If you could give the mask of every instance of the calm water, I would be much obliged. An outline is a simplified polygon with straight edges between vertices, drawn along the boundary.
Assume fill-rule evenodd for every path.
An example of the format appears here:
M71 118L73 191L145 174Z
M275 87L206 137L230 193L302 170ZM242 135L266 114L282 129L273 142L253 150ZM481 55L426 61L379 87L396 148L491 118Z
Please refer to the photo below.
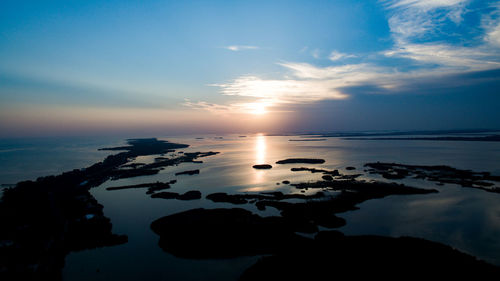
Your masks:
M145 189L106 191L105 187L156 181L167 181L175 178L179 181L171 187L171 191L180 193L190 190L200 190L204 196L219 191L231 193L276 190L287 192L299 192L292 187L275 184L284 180L299 182L319 179L322 175L305 172L291 172L290 167L310 165L276 165L270 170L254 170L251 165L266 163L272 164L278 160L291 157L323 158L327 163L313 167L337 169L346 174L362 171L363 164L373 161L385 161L426 165L444 164L463 169L470 169L500 174L500 143L411 141L350 141L334 138L313 142L290 142L291 137L251 135L244 138L236 136L225 136L221 140L209 135L202 139L176 137L165 139L191 145L186 151L220 151L219 155L203 158L204 164L185 163L175 167L168 167L157 175L107 182L91 191L97 200L104 205L104 214L112 220L114 233L129 235L129 242L123 245L71 253L67 258L63 274L66 280L235 280L248 267L256 261L259 257L247 257L225 260L193 260L176 258L162 251L157 245L159 237L150 230L149 226L152 221L166 215L197 207L213 208L218 207L236 207L222 202L216 204L204 199L186 202L174 200L154 199L145 194ZM413 236L441 242L490 262L500 265L500 195L454 185L438 186L431 182L411 179L401 181L418 187L439 189L439 194L402 196L390 196L386 198L367 201L359 205L360 209L339 215L347 220L347 225L339 229L347 234L376 234L390 236ZM111 152L97 152L96 148L123 144L123 140L83 140L74 139L13 142L0 141L0 183L9 183L87 166L104 158ZM259 211L252 205L238 205L264 216L279 214L276 210L269 208L264 212ZM200 168L200 175L174 177L175 172ZM140 157L134 161L145 163L153 161L155 156ZM346 171L345 166L356 166L356 171ZM381 179L371 174L370 178Z

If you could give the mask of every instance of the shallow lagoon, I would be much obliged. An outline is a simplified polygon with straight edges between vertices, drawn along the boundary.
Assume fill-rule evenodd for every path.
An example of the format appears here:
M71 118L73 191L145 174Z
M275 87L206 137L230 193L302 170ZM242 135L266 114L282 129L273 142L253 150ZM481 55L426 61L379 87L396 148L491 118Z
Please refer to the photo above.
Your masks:
M160 217L196 207L212 208L236 206L225 203L214 203L205 199L206 195L215 192L235 193L244 191L253 192L276 190L287 192L300 192L291 186L276 183L289 179L292 183L319 179L322 175L305 172L291 172L290 168L304 166L331 169L339 169L342 173L351 174L363 172L363 163L381 161L426 165L449 165L457 168L484 171L500 174L500 143L412 141L349 141L336 138L328 138L324 141L304 142L288 141L299 137L253 135L243 138L235 135L219 137L205 136L202 140L191 137L163 138L173 142L191 144L189 148L182 151L218 151L222 154L199 159L205 163L184 163L174 167L167 167L157 175L110 181L90 191L104 207L104 214L112 220L114 233L129 235L129 243L119 246L82 251L67 256L63 275L66 280L99 280L116 279L129 280L146 279L193 280L235 280L245 269L256 261L259 257L248 257L226 260L193 260L176 258L162 251L157 245L159 237L149 229L150 223ZM440 193L425 195L393 196L368 201L359 205L360 209L339 215L348 221L340 230L347 234L377 234L397 237L404 235L424 238L446 244L490 262L500 265L500 194L490 193L480 190L451 185L438 186L434 183L421 180L407 179L398 181L418 187L439 189ZM190 190L200 190L203 196L202 200L188 201L153 199L145 194L146 189L135 189L107 191L105 187L167 180L178 179L169 191L181 193ZM277 160L296 157L311 158L324 158L326 162L320 165L290 164L286 165L274 165ZM109 140L84 146L94 158L87 160L89 165L102 155L101 160L110 152L95 152L96 147L116 145L123 141ZM254 205L237 205L249 209L261 215L278 215L277 211L271 208L263 212L257 210ZM177 172L199 168L201 174L173 176ZM255 170L252 165L266 163L273 165L272 170ZM74 158L82 157L82 146L78 146L78 141L74 141ZM135 161L145 163L153 161L156 156L139 158ZM363 177L384 180L375 174ZM357 170L345 171L346 166L355 166ZM59 169L46 164L45 169ZM51 148L56 155L57 144ZM4 157L3 166L10 162ZM63 153L71 155L71 148ZM64 159L72 159L67 156L58 156ZM32 152L32 157L36 159L36 152Z

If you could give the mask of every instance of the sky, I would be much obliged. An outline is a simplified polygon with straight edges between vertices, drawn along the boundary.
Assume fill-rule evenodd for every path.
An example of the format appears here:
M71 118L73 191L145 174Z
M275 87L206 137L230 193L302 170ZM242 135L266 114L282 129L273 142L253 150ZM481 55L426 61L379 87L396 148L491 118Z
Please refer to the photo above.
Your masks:
M486 128L500 130L500 1L478 0L438 0L236 1L71 1L20 1L1 0L0 5L0 137L119 134L128 135L267 132L272 133L384 130L417 130Z

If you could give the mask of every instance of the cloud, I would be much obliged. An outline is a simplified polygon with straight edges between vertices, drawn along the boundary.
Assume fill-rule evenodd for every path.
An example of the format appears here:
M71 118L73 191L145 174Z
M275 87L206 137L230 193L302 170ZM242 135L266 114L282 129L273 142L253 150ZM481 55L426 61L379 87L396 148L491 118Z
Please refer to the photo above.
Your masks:
M385 56L405 58L420 63L437 65L444 72L471 71L494 69L500 67L499 51L497 47L500 46L499 4L493 5L493 12L482 15L482 27L486 32L480 38L479 45L476 38L472 38L469 42L458 44L446 43L432 39L438 34L443 33L442 28L446 19L450 19L457 24L461 21L461 16L466 10L466 4L471 1L465 0L396 0L392 1L385 1L390 12L389 25L395 44L393 48L384 52ZM460 33L452 35L461 41L465 40Z
M256 46L244 45L232 45L228 46L222 48L229 50L234 51L253 50L258 49L260 48Z
M311 54L313 58L318 59L320 58L320 51L319 49L315 49L311 51Z
M495 5L492 5L493 11L489 14L484 17L482 21L482 26L486 33L484 40L491 45L496 47L500 47L500 3L496 3Z
M260 100L275 104L291 103L310 102L325 99L345 99L347 96L338 91L333 87L335 83L327 79L308 79L304 80L296 79L281 79L283 80L264 79L254 76L242 76L226 83L212 85L220 88L222 94L230 96L252 97Z
M334 51L331 52L329 58L332 61L337 61L346 58L353 58L358 56L351 54L347 54L339 52L334 50Z
M419 8L423 10L429 10L438 8L453 7L470 1L468 0L386 0L381 2L387 6L391 8L399 8L404 7Z
M486 39L489 43L494 44L492 45L500 46L500 24L498 24L492 28L491 29L488 33Z
M417 38L438 32L443 25L443 21L448 19L456 24L460 24L463 19L463 15L466 11L466 5L470 0L389 0L387 1L382 1L389 12L389 27L396 41L400 42L413 38Z
M443 79L443 87L453 87L461 82L448 77L458 77L462 74L500 69L500 3L488 6L488 9L474 9L481 21L480 26L469 27L475 32L476 36L464 36L459 32L447 31L463 23L465 13L471 12L466 8L470 0L382 0L381 2L388 14L388 22L393 40L393 46L383 51L378 51L361 58L359 63L327 66L318 66L302 62L283 62L277 63L285 69L282 78L269 79L255 75L244 75L223 83L210 85L219 87L221 95L248 99L241 103L231 102L225 105L210 104L203 102L189 103L185 105L215 112L240 112L251 104L258 103L276 109L328 100L339 100L348 98L350 94L356 93L351 89L361 89L363 93L386 94L408 93L409 91L422 92L418 84L432 81L432 85L440 84L435 82ZM348 58L358 57L355 54L348 54L333 50L328 57L333 63ZM397 66L385 63L388 59L399 59ZM319 49L313 49L312 56L319 57ZM477 80L468 80L472 83Z
M183 104L183 105L194 109L199 109L206 110L213 113L234 113L233 107L229 106L210 103L202 101L196 102L192 102L188 99L187 98Z
M193 102L188 99L186 99L183 105L191 108L197 110L204 110L208 111L217 115L242 114L260 114L268 112L271 107L275 106L275 104L265 99L260 99L253 102L231 103L227 105L223 105L211 103L206 102L202 101Z
M473 48L469 47L454 46L449 44L432 43L416 44L407 43L405 44L399 44L399 46L391 50L386 51L384 54L389 57L398 57L407 58L418 62L432 64L441 66L443 71L461 70L468 71L486 70L491 69L500 68L500 61L494 50L484 47L477 47Z

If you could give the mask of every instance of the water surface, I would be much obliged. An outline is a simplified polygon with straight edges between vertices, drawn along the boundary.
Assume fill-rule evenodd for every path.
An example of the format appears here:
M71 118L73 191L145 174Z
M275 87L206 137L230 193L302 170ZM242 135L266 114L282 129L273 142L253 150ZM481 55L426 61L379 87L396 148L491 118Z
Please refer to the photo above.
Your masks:
M150 280L235 280L248 267L256 261L259 257L243 257L235 259L213 260L194 260L177 258L161 250L158 246L159 237L148 228L151 222L163 216L198 207L209 208L243 207L263 216L278 215L276 209L270 208L263 212L256 209L254 205L233 205L226 203L214 203L205 199L206 195L215 192L237 193L244 192L278 191L298 193L297 189L280 183L285 179L295 183L320 179L322 175L305 172L291 172L290 168L303 166L330 169L337 169L346 174L363 173L363 165L368 162L379 161L423 165L448 165L461 169L469 169L500 174L500 144L492 142L427 141L350 141L337 138L328 138L322 141L306 142L288 141L300 137L252 135L243 138L236 135L225 135L222 139L209 136L199 139L192 137L176 137L164 138L174 142L184 143L192 145L182 151L219 151L219 155L201 158L204 163L184 163L178 166L167 167L156 175L109 181L90 191L104 207L104 214L112 220L114 233L129 235L128 244L73 253L67 256L63 275L66 280ZM418 237L446 244L500 266L500 194L448 184L439 186L432 182L406 178L400 182L417 187L439 189L437 194L401 196L390 196L382 199L370 200L359 205L360 210L339 214L348 221L340 230L347 234L374 234L397 237L402 236ZM38 176L86 166L103 159L109 152L98 152L96 147L119 145L124 140L76 141L62 146L44 144L0 146L1 165L4 171L1 175L2 182L13 182L19 180L21 174L25 173L28 179ZM157 181L168 181L172 179L179 181L168 191L182 193L189 190L200 190L203 196L202 200L188 201L153 199L145 194L146 189L136 189L107 191L105 187ZM320 165L292 164L286 165L274 165L278 159L299 158L324 158L326 162ZM251 165L268 163L274 166L271 170L255 170ZM176 172L199 169L201 174L175 176ZM138 157L135 162L147 163L154 161L155 156ZM362 178L384 180L378 176L365 174ZM355 166L357 170L345 171L346 166ZM29 165L22 164L30 158ZM308 193L317 192L309 188Z

